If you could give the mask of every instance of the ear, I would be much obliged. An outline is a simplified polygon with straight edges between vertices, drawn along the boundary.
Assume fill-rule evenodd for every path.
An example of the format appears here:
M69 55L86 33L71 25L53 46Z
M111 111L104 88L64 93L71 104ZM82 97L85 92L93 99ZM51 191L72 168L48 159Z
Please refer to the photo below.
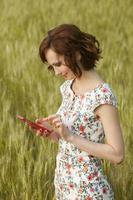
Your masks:
M76 53L76 57L77 61L80 61L81 60L81 56L80 52L77 51Z

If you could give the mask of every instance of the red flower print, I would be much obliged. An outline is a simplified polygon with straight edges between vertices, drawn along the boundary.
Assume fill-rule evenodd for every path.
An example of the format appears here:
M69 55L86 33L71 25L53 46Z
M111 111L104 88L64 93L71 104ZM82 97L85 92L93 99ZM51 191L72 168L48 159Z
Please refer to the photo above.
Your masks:
M74 187L75 186L71 183L70 182L69 186L72 190Z
M82 187L80 187L79 192L81 195L82 193Z
M82 156L80 156L78 160L80 162L82 162L84 160Z
M103 188L102 190L103 194L106 194L107 192L107 188Z
M103 88L102 90L104 93L108 92L108 89L107 88Z
M71 167L71 165L69 164L67 164L66 167L69 171Z
M84 132L85 127L82 125L81 124L79 128L82 133Z
M88 121L88 117L86 116L84 116L84 121Z
M93 192L94 192L94 188L90 188L90 191Z
M88 176L88 180L92 180L95 176L98 176L98 172L95 172L93 173Z
M92 200L92 198L88 196L86 199L87 200Z
M92 180L93 176L92 174L88 176L88 180Z

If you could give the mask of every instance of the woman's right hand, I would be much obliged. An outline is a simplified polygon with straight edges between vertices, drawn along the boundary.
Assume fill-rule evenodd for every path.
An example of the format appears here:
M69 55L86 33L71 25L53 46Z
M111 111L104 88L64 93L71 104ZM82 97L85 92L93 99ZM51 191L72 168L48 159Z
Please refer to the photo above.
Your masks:
M45 118L41 118L43 119L36 119L38 120L34 121L42 126L46 127L47 128L52 131L51 133L46 136L44 135L46 134L38 130L36 134L39 136L47 137L47 138L51 139L55 142L58 142L60 135L59 137L58 133L56 133L52 126L47 122Z

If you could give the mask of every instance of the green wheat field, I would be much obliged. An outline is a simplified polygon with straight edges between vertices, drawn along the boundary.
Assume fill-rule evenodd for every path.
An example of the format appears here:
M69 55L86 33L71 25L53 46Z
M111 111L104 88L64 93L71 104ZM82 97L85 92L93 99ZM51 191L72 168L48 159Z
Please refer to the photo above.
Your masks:
M39 0L1 0L0 3L0 95L0 200L55 200L53 183L55 164L55 158L58 148L58 144L41 137L37 137L34 132L30 130L15 117L21 115L33 120L55 113L61 102L61 97L59 87L64 80L48 72L46 66L40 61L38 50L42 38L46 35L48 30L62 23L73 23L78 26L84 31L95 35L101 44L103 57L97 66L97 70L106 81L111 85L117 96L119 104L118 108L125 144L125 161L120 165L114 164L104 161L103 167L114 190L116 200L133 200L133 105L133 65L132 61L133 49L133 27L132 23L133 17L133 1L129 0Z

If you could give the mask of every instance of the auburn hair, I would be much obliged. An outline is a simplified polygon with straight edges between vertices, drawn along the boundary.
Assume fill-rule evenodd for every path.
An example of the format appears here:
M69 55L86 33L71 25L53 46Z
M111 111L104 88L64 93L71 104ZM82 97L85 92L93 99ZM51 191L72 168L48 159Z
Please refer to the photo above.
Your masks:
M58 55L60 55L64 56L64 60L67 67L68 66L76 76L80 77L82 74L81 69L78 62L77 61L76 52L79 52L81 56L80 62L84 70L89 70L96 67L96 63L98 62L101 57L101 51L99 43L97 39L92 35L88 33L82 32L76 25L70 24L62 24L48 31L47 35L42 41L39 48L39 54L43 63L46 63L47 61L45 56L46 50L50 48L55 51Z

